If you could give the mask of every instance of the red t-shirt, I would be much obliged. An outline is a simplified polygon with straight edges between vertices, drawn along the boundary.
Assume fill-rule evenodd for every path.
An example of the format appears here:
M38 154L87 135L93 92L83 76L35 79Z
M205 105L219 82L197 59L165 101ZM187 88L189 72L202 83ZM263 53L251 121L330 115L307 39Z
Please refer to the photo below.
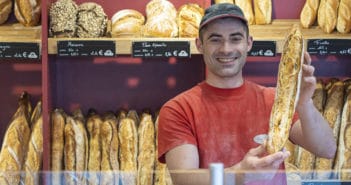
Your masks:
M205 82L200 83L196 86L170 100L161 108L159 116L158 145L158 155L160 162L165 162L165 153L177 146L184 144L192 144L197 146L199 154L200 168L208 168L210 163L215 162L220 162L224 164L224 167L230 167L242 160L243 158L250 149L259 146L252 140L257 134L268 134L270 113L274 102L275 89L261 86L245 80L243 85L237 88L231 89L222 89L211 86ZM276 175L272 184L286 184L286 179L285 175Z

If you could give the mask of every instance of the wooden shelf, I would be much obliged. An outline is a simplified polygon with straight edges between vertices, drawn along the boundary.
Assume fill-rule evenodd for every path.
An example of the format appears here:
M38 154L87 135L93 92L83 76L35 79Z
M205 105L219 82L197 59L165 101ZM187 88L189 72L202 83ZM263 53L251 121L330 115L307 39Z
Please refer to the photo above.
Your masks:
M0 26L0 42L20 42L33 43L37 43L41 44L41 26L30 27L26 27L19 23L13 23L9 24L5 24Z
M271 25L250 25L250 34L253 36L254 40L261 41L276 41L277 45L277 53L281 53L286 35L293 24L299 24L299 19L278 19L273 21ZM48 54L57 54L57 41L68 40L112 40L116 42L116 54L119 55L127 54L131 54L132 41L190 41L190 50L191 54L199 54L196 48L195 43L195 38L86 38L48 38ZM342 34L335 31L329 34L325 33L317 26L314 26L308 29L302 29L302 30L306 43L308 39L319 39L317 38L326 39L351 39L351 33L346 34Z

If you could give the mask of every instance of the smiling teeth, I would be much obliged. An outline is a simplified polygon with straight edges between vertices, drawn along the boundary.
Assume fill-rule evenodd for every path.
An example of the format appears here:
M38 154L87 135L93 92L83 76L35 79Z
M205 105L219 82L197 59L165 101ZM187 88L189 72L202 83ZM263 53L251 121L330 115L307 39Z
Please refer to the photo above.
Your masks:
M234 60L233 58L219 58L218 60L222 62L230 62Z

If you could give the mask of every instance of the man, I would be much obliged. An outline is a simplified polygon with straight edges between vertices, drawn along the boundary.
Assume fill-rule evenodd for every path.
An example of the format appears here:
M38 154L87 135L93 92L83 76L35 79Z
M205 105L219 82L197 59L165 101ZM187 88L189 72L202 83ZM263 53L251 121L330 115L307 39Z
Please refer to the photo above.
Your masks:
M235 178L237 184L271 184L282 185L286 184L286 175L277 171L284 168L283 161L291 154L284 150L268 155L264 145L258 145L252 140L256 135L268 133L270 113L273 105L275 89L261 86L252 82L245 80L242 75L242 69L246 61L247 53L252 47L253 40L249 33L247 22L240 8L235 5L223 3L213 5L206 10L199 27L199 36L196 40L196 45L199 51L203 56L208 71L205 81L184 92L167 102L162 108L159 115L159 135L158 140L159 161L167 163L169 170L184 170L207 169L210 163L217 162L223 163L226 171L234 171L238 173ZM326 121L314 106L311 98L315 90L316 80L313 75L314 69L310 64L312 59L306 52L299 100L296 109L298 117L295 115L289 137L292 142L301 146L321 157L333 158L336 150L336 145L331 129ZM193 178L186 175L173 175L174 184L184 185L189 184L209 184L209 177ZM262 172L252 175L246 171Z

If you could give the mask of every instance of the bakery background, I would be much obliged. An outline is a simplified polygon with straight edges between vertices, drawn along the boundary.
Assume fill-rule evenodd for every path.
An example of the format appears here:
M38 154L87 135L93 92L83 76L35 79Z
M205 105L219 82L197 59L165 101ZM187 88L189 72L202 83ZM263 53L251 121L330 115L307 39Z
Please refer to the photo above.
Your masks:
M41 58L37 60L12 58L7 59L1 58L0 77L0 140L3 140L12 116L16 111L18 106L17 101L23 91L27 91L31 96L32 107L42 99L43 103L43 129L44 138L43 163L42 170L50 170L50 150L51 127L50 114L56 108L63 108L67 114L72 114L77 108L81 108L84 114L88 116L88 109L93 108L102 114L108 111L116 111L120 109L135 110L140 114L146 109L150 109L155 122L157 109L167 100L182 91L189 88L205 78L205 70L200 57L193 47L193 38L187 38L191 44L191 58L132 58L129 50L126 50L133 39L120 39L106 35L99 38L77 38L71 39L94 40L100 40L106 38L117 41L117 56L112 58L102 57L59 57L55 48L56 41L63 39L49 36L50 20L49 12L51 5L57 1L43 1L41 7L48 7L41 10L41 21L39 25L25 26L17 20L13 8L5 23L0 26L0 42L21 42L38 43L41 48ZM255 39L277 40L278 49L283 39L284 32L292 22L299 22L299 16L305 1L301 0L295 1L284 1L272 0L272 23L267 25L251 25L252 30ZM316 76L326 83L335 78L343 80L351 76L351 69L350 56L328 55L313 55L313 64L316 68ZM244 70L245 75L252 80L265 85L274 86L280 57L278 53L276 57L249 57L248 62ZM89 1L82 0L74 2L78 5L88 2L94 2L101 6L109 22L115 13L124 9L135 9L146 17L146 5L149 1L137 1L132 3L122 0L117 2L107 1ZM342 34L335 30L330 35L323 32L315 25L303 31L311 38L337 38L351 39L350 33ZM170 1L177 9L187 3L195 3L203 7L208 7L213 1ZM176 40L179 38L162 38L166 40ZM118 41L122 41L123 45L118 45ZM120 49L123 53L118 53Z

